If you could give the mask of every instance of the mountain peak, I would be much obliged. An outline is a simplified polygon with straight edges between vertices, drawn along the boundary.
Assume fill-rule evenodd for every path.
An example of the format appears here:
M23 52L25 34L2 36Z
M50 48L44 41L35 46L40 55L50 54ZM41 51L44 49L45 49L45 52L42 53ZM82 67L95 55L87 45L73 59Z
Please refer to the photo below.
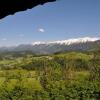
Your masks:
M35 54L52 54L57 52L72 51L86 51L91 50L96 48L96 49L100 48L100 39L98 38L94 38L87 37L83 38L69 39L60 41L46 42L35 42L32 44L25 44L13 47L4 47L6 48L2 47L0 49L1 54L3 52L27 52L25 51L31 52Z
M57 41L47 42L43 42L37 41L39 42L33 42L32 45L37 45L44 44L48 45L49 44L61 44L62 45L63 44L68 45L76 43L82 43L89 42L93 42L99 40L100 40L100 38L96 38L95 36L95 38L89 37L85 37L83 38L74 38L65 40Z

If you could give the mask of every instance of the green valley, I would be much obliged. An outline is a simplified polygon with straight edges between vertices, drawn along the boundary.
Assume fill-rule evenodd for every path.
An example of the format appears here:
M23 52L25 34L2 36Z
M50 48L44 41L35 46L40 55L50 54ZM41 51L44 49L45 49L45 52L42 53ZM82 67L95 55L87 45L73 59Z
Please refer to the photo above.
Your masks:
M98 50L90 50L92 51L84 52L69 52L59 53L48 55L36 55L28 54L28 53L22 56L15 55L9 54L9 53L3 56L1 53L0 58L0 100L99 100L100 96L100 51Z

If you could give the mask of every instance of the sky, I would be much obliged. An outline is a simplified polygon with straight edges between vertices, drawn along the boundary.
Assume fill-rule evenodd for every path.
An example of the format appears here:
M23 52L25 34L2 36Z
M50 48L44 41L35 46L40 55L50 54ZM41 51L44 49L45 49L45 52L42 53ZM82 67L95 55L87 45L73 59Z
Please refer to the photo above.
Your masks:
M47 3L43 5L39 5L36 7L32 9L26 10L28 11L19 12L13 15L10 15L1 20L0 21L0 46L10 46L22 44L29 44L33 42L40 41L50 41L63 40L72 38L93 37L99 37L100 39L100 0L58 0L57 2Z

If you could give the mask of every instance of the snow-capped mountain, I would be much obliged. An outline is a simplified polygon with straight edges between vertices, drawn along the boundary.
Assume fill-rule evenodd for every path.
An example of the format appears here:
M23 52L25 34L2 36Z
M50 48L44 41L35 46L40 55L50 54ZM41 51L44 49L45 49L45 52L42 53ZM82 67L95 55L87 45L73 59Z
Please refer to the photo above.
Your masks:
M27 52L25 51L31 52L35 54L50 54L59 52L72 51L85 51L90 50L95 48L99 48L100 50L100 38L94 38L87 37L83 38L71 39L59 41L47 42L34 42L31 44L23 44L18 46L12 47L4 47L6 48L2 47L0 49L1 54L3 52Z
M47 45L52 44L58 44L63 45L61 44L70 45L76 43L82 43L89 42L93 42L99 40L100 40L100 38L95 38L87 37L83 37L85 38L81 38L73 39L75 38L71 39L63 40L59 41L47 42L43 42L37 41L39 42L33 42L32 45L36 45L45 44Z

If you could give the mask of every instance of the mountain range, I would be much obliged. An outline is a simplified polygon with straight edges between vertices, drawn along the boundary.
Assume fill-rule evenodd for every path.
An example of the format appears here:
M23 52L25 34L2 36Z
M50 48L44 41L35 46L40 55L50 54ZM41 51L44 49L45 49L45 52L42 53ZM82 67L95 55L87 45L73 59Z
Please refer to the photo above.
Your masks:
M48 42L34 42L31 44L22 44L17 46L9 47L0 47L0 53L5 52L22 52L29 51L35 54L51 54L59 52L72 51L86 51L91 50L97 48L95 49L99 49L100 47L100 38L96 38L84 37L85 38L70 39L58 41Z

